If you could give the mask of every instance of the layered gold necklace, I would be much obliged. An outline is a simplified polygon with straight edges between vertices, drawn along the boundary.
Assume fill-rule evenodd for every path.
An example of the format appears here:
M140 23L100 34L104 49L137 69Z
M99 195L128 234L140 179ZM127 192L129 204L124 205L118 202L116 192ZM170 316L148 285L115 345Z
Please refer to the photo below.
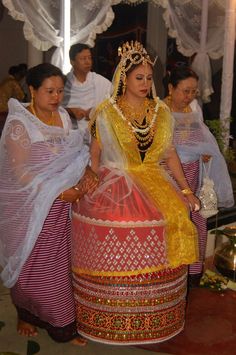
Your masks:
M124 97L119 97L116 104L114 105L117 110L123 119L123 120L127 122L129 128L133 135L136 144L141 152L146 152L150 145L153 139L156 129L156 122L158 106L155 106L155 102L146 98L144 99L143 103L139 107L135 107L129 104Z

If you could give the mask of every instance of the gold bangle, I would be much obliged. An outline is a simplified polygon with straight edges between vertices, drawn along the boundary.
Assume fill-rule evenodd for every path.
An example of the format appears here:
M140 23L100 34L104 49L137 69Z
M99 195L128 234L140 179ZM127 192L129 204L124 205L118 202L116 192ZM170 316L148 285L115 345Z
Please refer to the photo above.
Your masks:
M73 186L73 189L77 191L80 191L80 188L76 186Z
M64 200L64 193L62 192L59 196L60 199L63 200Z
M183 195L187 196L188 195L193 194L193 192L190 188L186 188L180 191L184 194Z
M80 190L82 189L77 186L73 186L73 189L78 192L82 191ZM79 193L75 201L75 202L79 202L80 198L80 194Z

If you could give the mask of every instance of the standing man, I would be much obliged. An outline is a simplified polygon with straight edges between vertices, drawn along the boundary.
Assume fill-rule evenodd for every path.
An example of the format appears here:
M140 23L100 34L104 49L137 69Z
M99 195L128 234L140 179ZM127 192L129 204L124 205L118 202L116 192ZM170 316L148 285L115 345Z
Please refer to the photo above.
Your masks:
M68 73L64 93L64 98L62 104L68 111L72 119L73 125L77 126L78 124L80 129L87 129L87 122L89 118L90 111L94 108L110 94L112 86L111 82L103 76L91 71L93 62L91 50L88 45L78 43L71 46L69 53L70 60L72 67L71 71Z

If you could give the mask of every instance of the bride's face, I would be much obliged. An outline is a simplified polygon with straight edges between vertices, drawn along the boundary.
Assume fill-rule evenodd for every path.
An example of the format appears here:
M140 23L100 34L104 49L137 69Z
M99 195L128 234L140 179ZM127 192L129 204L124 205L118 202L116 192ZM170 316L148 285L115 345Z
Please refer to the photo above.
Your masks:
M153 78L153 72L152 68L150 64L139 64L136 68L131 71L127 76L126 83L126 94L137 98L145 98L150 92L152 86Z

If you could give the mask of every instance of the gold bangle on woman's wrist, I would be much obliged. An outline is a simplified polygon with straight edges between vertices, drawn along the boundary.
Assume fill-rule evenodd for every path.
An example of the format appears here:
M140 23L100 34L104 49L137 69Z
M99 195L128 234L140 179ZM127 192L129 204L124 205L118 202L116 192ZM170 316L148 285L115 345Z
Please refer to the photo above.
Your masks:
M80 191L80 188L77 186L73 186L73 189L77 191Z
M76 192L80 192L82 190L77 186L73 186L73 188ZM75 201L75 202L79 202L80 198L80 193L78 193L78 195Z
M187 196L188 195L193 194L193 192L190 188L186 188L180 191L184 194L183 195Z

